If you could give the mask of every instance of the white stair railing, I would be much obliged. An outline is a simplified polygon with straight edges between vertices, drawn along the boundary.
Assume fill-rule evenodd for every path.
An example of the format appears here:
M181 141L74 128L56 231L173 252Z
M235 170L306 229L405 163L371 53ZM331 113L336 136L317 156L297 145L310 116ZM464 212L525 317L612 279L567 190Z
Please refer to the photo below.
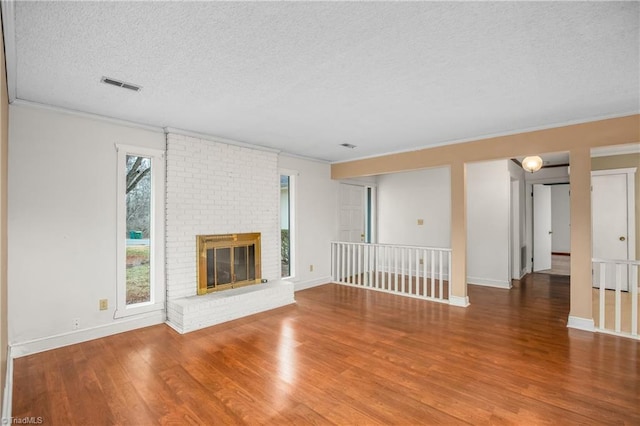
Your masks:
M601 331L639 339L638 326L638 296L639 292L638 281L640 266L640 260L626 260L592 259L593 267L593 287L597 289L598 299L598 320L597 329Z
M331 269L333 282L340 284L359 287L417 298L447 303L450 296L449 278L451 274L451 249L445 248L342 242L331 242Z

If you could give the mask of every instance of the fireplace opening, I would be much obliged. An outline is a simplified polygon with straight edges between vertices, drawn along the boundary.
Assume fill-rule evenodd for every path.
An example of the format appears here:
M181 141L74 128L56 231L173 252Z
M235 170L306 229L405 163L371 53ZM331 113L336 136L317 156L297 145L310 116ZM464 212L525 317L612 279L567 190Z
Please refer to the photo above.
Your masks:
M260 246L260 233L247 233L245 234L206 235L197 235L198 266L197 271L198 279L198 294L200 295L215 291L260 283L261 279Z

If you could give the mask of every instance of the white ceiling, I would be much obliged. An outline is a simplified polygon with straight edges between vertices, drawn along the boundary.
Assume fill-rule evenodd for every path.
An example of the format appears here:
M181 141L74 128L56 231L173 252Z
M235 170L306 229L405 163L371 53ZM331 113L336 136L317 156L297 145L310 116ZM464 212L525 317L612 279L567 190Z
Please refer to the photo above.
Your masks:
M157 126L176 128L273 148L300 155L335 162L498 134L639 112L640 108L640 2L563 2L559 3L477 2L310 2L15 2L13 18L5 4L8 77L17 76L12 95L19 99ZM139 94L99 83L102 75L143 86ZM341 142L357 145L355 149L340 148Z

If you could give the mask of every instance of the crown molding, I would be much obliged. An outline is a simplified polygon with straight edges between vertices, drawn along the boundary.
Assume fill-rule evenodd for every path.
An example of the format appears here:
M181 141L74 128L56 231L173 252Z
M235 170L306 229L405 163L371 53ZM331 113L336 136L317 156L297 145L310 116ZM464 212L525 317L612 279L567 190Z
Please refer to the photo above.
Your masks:
M168 134L173 134L196 138L225 144L268 152L279 154L281 151L277 149L270 148L263 146L225 138L203 133L170 127L165 127L164 132Z
M324 164L331 164L331 162L327 160L323 159L314 158L302 155L290 153L285 151L281 151L279 156L283 156L297 159L309 161Z
M143 124L120 119L74 110L61 107L44 104L20 99L17 99L11 103L12 106L23 107L46 110L90 119L123 126L147 130L160 133L164 133L164 129L162 127Z
M602 147L592 148L591 153L591 158L597 157L612 156L616 155L635 154L640 153L640 143L636 144L608 147Z
M332 161L331 164L335 164L348 163L356 161L382 157L398 154L421 151L433 148L478 141L505 136L509 136L538 131L564 127L610 119L632 116L640 114L640 110L630 112L598 116L584 119L579 119L545 125L513 130L502 132L446 141L439 143L430 144L402 150L391 151L379 154L359 157L346 160Z

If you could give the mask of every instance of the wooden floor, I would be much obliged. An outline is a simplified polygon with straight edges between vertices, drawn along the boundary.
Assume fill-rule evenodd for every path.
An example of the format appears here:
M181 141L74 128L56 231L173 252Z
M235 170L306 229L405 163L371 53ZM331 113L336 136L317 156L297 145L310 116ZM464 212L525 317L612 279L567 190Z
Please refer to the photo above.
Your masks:
M640 425L640 341L566 328L569 295L568 278L534 273L509 291L470 286L471 307L461 308L339 285L325 285L296 293L298 304L181 336L164 324L17 359L14 365L13 416L42 416L46 425L151 424L369 424L630 424Z
M552 254L551 259L551 269L539 271L540 273L544 273L558 275L570 275L570 255L564 255Z

